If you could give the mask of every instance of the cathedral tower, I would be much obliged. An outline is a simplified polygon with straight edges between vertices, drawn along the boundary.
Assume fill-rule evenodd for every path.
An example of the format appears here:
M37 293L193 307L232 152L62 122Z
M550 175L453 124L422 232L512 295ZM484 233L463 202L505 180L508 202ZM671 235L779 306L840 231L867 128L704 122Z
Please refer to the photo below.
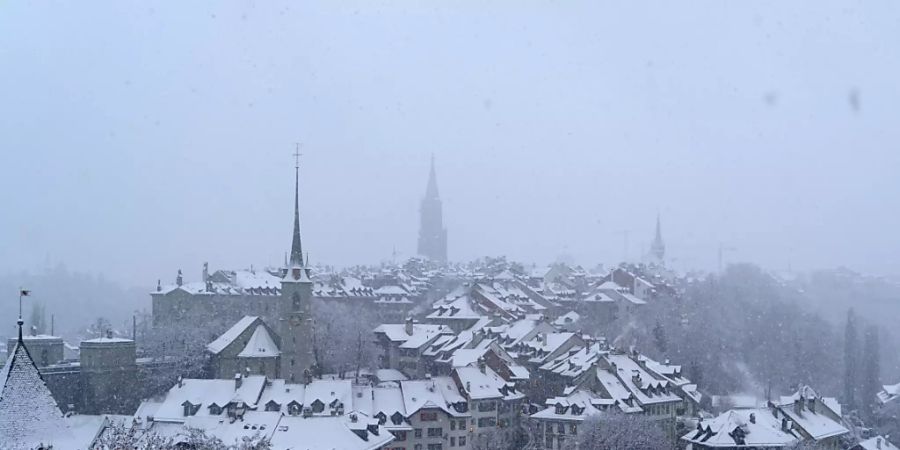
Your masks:
M290 258L281 282L282 290L279 311L278 328L281 339L281 376L288 381L304 382L305 371L312 371L314 362L312 345L313 341L312 331L313 321L311 306L312 286L309 270L304 263L300 231L299 210L299 159L295 167L295 201L293 231ZM300 157L298 152L295 156Z
M439 196L436 178L434 159L432 154L429 177L425 196L422 201L420 209L420 225L418 243L418 254L440 263L447 263L447 232L443 225L442 212L442 203Z

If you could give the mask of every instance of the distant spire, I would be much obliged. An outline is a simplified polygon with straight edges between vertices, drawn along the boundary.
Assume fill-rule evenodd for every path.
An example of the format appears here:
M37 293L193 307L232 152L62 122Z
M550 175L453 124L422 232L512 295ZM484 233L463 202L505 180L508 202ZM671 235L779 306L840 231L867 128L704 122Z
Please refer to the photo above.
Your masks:
M661 228L661 222L659 212L657 216L655 237L651 245L650 253L656 258L657 262L663 262L665 255L665 245L662 237Z
M436 178L435 159L434 154L431 155L431 160L429 176L426 192L426 198L439 198L439 195Z
M297 148L294 154L295 158L295 202L294 219L290 262L291 266L303 267L303 256L300 232L299 209L299 170L300 144L297 144Z

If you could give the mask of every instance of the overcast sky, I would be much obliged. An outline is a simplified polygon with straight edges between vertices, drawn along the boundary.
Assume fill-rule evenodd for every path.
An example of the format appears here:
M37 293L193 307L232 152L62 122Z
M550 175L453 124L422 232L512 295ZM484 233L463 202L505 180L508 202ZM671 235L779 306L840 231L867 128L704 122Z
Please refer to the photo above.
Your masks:
M726 260L752 261L774 269L846 266L871 273L900 273L900 5L895 1L739 2L558 1L554 2L329 1L317 2L3 2L0 18L0 271L34 270L49 261L137 285L152 286L158 277L171 282L178 267L195 280L205 260L215 269L279 264L290 245L294 142L303 142L301 208L304 243L313 261L342 265L376 262L415 251L419 202L424 192L430 153L435 155L452 260L504 254L523 261L545 263L565 254L584 264L620 261L625 251L620 230L630 230L629 257L636 260L651 240L656 213L661 213L669 255L679 267L715 268L720 243L733 248Z

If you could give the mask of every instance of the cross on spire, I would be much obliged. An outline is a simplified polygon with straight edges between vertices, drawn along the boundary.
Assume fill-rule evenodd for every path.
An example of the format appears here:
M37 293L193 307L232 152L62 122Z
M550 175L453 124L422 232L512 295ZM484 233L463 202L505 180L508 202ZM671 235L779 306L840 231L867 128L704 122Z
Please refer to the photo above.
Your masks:
M299 213L299 160L302 155L300 152L301 143L297 143L295 152L293 155L295 158L295 188L294 221L290 259L290 263L292 267L304 267L303 256L300 232Z
M294 154L293 155L295 158L295 169L299 169L299 165L300 157L304 155L300 152L301 145L300 143L296 143L296 149Z

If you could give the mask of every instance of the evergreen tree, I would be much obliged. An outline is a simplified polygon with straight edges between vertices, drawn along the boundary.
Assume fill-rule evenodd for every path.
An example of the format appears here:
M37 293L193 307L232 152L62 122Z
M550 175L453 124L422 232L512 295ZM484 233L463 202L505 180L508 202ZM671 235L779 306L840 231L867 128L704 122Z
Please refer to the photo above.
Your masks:
M859 404L856 396L859 385L859 345L857 331L856 317L852 307L848 312L845 330L844 349L844 390L843 403L849 412L858 408Z
M661 353L665 354L667 351L667 341L664 329L661 322L658 319L652 331L653 335L653 338L657 348Z
M878 330L877 326L868 326L865 333L862 366L862 375L861 379L858 403L867 418L870 418L873 412L873 407L877 393L880 389L880 360Z

